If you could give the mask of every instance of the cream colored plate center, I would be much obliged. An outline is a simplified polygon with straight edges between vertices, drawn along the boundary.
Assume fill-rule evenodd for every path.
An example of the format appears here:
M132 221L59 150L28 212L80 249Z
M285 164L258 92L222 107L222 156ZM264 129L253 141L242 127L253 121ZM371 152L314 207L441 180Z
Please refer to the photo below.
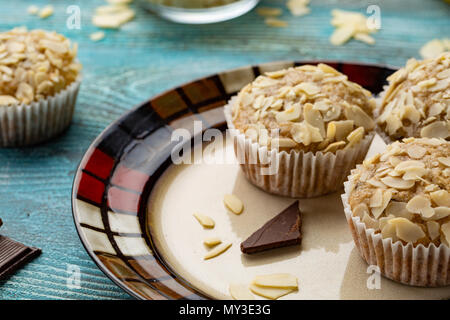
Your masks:
M291 204L295 200L268 194L249 183L241 171L238 164L201 164L189 165L172 165L159 180L149 200L149 221L157 248L167 263L181 276L197 288L213 298L230 299L228 289L229 283L239 283L248 284L254 276L275 273L290 273L298 276L299 290L280 299L425 299L450 298L450 287L442 288L420 288L403 285L381 277L380 289L369 289L377 285L372 273L355 248L344 214L339 192L319 198L300 200L300 208L303 213L302 245L273 250L250 256L242 254L240 250L240 243L267 221ZM203 239L215 236L232 243L231 248L222 255L207 261L202 260L208 250L203 244ZM236 215L230 212L224 207L223 196L229 193L235 194L244 202L245 208L241 215ZM217 224L213 229L204 229L193 216L193 212L200 212L213 218ZM382 141L377 136L368 155L385 148ZM233 155L232 146L229 142L225 147L226 155Z

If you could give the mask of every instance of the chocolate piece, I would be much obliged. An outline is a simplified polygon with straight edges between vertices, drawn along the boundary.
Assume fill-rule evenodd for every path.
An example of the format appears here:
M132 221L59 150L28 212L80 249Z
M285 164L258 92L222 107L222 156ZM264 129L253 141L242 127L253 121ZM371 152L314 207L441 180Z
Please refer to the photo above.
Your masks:
M0 279L3 279L16 271L24 264L28 261L37 256L41 253L41 249L26 246L20 243L0 235Z
M296 201L291 205L275 217L266 223L243 242L241 244L241 250L243 253L250 254L267 250L277 248L299 244L301 243L301 235L300 231L301 225L301 213L299 209L299 201Z
M1 227L3 223L1 219L0 220L0 227Z

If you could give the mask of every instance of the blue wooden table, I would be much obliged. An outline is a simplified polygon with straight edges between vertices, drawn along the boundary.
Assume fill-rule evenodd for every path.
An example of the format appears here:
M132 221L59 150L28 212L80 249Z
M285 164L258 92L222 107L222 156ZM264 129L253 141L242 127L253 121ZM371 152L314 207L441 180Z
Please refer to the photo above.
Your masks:
M50 142L36 147L17 149L0 149L0 217L5 221L0 233L26 244L42 248L42 254L6 281L0 282L0 299L126 299L131 298L106 277L91 260L80 242L73 223L71 211L71 190L74 174L79 161L93 139L111 122L138 103L164 90L189 80L215 72L244 65L276 60L323 59L360 61L401 65L411 56L418 57L418 50L426 41L450 35L450 6L439 0L367 1L343 0L311 0L311 14L303 17L292 17L285 8L282 18L290 23L288 28L269 28L255 11L232 21L206 26L189 26L170 23L142 10L135 4L131 5L138 11L135 19L117 31L106 31L106 38L99 42L91 42L89 34L98 30L90 21L95 8L106 3L101 0L56 1L44 0L0 1L0 32L23 25L31 29L42 28L62 33L79 44L79 59L84 64L83 81L72 126L65 134ZM381 8L382 28L375 36L377 44L370 46L353 40L342 47L333 47L328 40L333 29L329 22L331 9L336 8L366 12L366 7L377 3ZM81 30L72 30L66 27L67 7L73 3L81 8ZM44 20L27 14L27 7L32 4L40 6L51 3L55 8L55 14ZM81 274L81 287L67 285L68 276L79 267ZM285 0L263 0L262 5L284 8Z

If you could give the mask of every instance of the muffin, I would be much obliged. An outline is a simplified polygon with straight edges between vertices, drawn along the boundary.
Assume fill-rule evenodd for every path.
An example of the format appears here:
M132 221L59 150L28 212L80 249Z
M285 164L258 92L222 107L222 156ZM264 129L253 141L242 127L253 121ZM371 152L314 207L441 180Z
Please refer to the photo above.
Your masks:
M382 274L391 279L405 284L430 287L450 285L450 142L443 139L431 138L406 138L401 142L397 141L387 147L386 151L366 160L354 170L345 185L345 193L342 197L346 216L357 248L368 264L378 266Z
M388 78L389 84L382 96L381 102L376 111L377 117L376 121L381 134L387 143L407 137L438 138L450 140L450 52L446 52L436 58L419 61L412 59L408 61L405 67L400 69Z
M241 90L229 103L225 108L225 115L234 140L237 157L247 178L257 186L271 193L295 198L320 196L334 191L340 187L352 168L363 159L373 138L374 121L372 117L375 103L370 92L355 83L348 80L347 76L324 64L306 65L267 73L257 78Z
M71 121L78 91L80 84L80 75L81 65L76 61L77 45L72 46L69 40L59 34L42 30L36 30L28 31L24 28L16 28L9 31L0 33L0 146L6 147L31 145L44 141L58 134L68 127Z

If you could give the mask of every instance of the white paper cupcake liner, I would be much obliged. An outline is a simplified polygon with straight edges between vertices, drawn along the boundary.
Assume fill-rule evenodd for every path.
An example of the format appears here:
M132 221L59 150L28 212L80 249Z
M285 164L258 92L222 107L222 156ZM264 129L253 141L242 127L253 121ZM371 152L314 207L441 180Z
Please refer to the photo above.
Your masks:
M225 117L234 142L235 151L244 173L250 182L269 193L296 198L309 198L324 195L335 191L339 189L353 168L364 159L374 137L373 133L368 134L355 146L346 150L339 150L335 153L292 151L288 153L284 151L269 150L248 138L242 133L235 129L232 121L231 108L232 100L224 109ZM278 169L272 174L267 174L267 165L263 164L265 158L270 158L270 164L276 164Z
M27 105L9 106L0 107L0 147L12 147L27 146L43 142L58 135L70 125L72 118L81 81L81 79L77 79L66 88L55 95L32 103Z
M348 179L344 184L344 188L345 192L342 196L345 214L356 246L363 259L370 265L375 265L379 267L381 273L386 277L392 280L405 284L414 286L431 287L446 286L450 285L450 248L443 244L437 247L433 244L427 247L421 244L414 247L412 243L405 245L400 241L393 243L391 238L384 238L372 228L367 228L358 216L353 216L350 206L348 202L353 183L353 178L351 174Z

